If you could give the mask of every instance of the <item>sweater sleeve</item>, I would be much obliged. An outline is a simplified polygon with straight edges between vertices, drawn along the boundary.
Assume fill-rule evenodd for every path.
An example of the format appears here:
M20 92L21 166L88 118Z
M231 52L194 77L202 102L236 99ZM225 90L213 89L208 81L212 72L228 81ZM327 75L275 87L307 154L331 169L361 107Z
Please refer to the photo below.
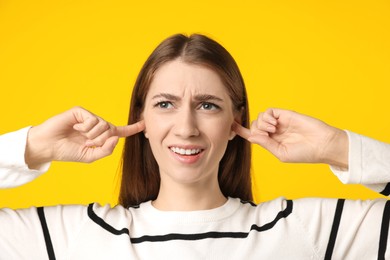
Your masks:
M325 199L319 198L305 198L294 201L292 217L297 219L302 229L305 238L317 252L319 259L389 259L390 255L388 233L390 214L390 201L383 199L365 200Z
M57 258L62 259L77 238L80 230L87 220L87 207L80 205L69 205L65 206L41 207L33 207L25 209L14 210L5 208L0 210L0 259L53 259Z
M387 196L390 195L390 144L384 143L358 134L347 131L349 142L349 167L348 171L343 171L335 167L331 167L332 170L337 177L345 184L362 184L375 191Z
M19 186L23 184L27 183L33 180L48 170L50 166L50 163L46 163L41 165L38 170L29 169L24 157L28 132L31 127L27 127L20 130L6 134L0 135L0 188L9 188Z
M317 251L320 259L386 259L390 257L390 247L388 238L390 215L390 201L384 199L364 200L326 199L310 198L295 200L293 214L299 222L313 246ZM332 171L344 184L361 184L384 195L390 195L390 145L352 132L347 132L349 140L349 169L345 171L331 166Z

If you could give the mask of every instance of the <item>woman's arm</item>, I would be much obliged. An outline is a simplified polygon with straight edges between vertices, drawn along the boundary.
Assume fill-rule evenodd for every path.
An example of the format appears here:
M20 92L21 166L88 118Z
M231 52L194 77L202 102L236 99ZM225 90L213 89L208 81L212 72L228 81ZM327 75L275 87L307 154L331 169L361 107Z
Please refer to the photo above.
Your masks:
M339 129L331 126L317 119L292 111L280 109L269 109L263 113L260 113L257 119L251 123L251 129L247 129L238 124L235 125L235 131L241 136L249 141L260 145L272 153L283 162L298 163L325 163L344 168L348 168L348 137L345 131Z
M41 207L33 207L25 209L16 210L4 208L0 210L0 259L50 259L54 259L54 255L59 259L64 259L69 248L78 238L80 230L85 224L89 220L86 206L78 205L69 205L65 206Z
M24 153L26 145L27 135L30 127L26 127L17 131L5 134L0 136L0 188L9 188L13 187L18 186L31 181L47 171L50 166L50 163L46 163L42 164L34 169L30 169L25 162Z
M129 126L117 127L86 110L78 106L51 118L38 126L25 128L18 131L6 134L0 136L0 187L4 188L17 186L32 180L47 170L51 161L64 161L91 162L111 154L119 138L136 134L144 129L143 121ZM0 209L0 259L47 259L55 254L56 257L63 258L68 251L70 246L78 239L80 229L87 223L93 223L89 216L86 206L63 206L31 208L18 210L6 209Z
M389 190L387 195L390 194L390 154L390 144L383 143L351 132L341 130L331 126L317 119L288 110L278 109L268 109L265 113L260 113L258 117L252 124L250 129L247 129L238 124L234 126L236 133L249 141L260 145L272 153L279 159L284 162L315 163L325 163L330 165L333 171L343 183L356 183L363 184L374 190L383 193L385 189Z
M39 125L31 128L25 128L15 132L6 134L0 136L0 188L14 187L30 181L48 170L51 161L92 162L111 154L115 147L119 137L124 137L133 135L144 130L144 123L140 122L127 126L117 127L88 111L80 107L76 107L51 118Z
M360 183L385 195L390 195L390 144L383 143L357 134L332 127L319 120L292 111L277 109L270 109L260 115L252 124L250 130L236 124L235 129L238 134L253 143L259 144L284 162L325 163L331 165L332 171L345 183ZM301 237L311 244L319 259L387 259L390 255L388 234L389 230L390 210L390 202L384 199L368 200L356 200L307 198L293 201L291 220L295 219L294 228L300 228L302 233Z
M38 126L31 128L28 135L25 156L26 162L32 169L40 164L52 161L64 161L85 162L89 163L102 158L111 154L116 146L119 137L125 137L133 135L144 130L144 123L140 122L130 125L117 127L88 111L80 107L76 107L51 118Z
M390 195L390 144L385 143L351 132L347 132L349 140L349 170L345 171L336 167L331 167L332 170L343 183L352 184L362 184L371 189L387 196Z

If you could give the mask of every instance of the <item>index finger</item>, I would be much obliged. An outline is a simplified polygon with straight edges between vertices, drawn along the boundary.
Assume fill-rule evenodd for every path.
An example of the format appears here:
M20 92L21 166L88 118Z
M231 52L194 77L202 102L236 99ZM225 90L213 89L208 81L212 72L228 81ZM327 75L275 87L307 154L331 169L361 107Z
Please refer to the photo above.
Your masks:
M248 139L251 135L251 131L248 129L239 124L240 123L234 122L233 127L232 125L232 130L240 136L245 139L248 140Z
M142 120L138 122L130 125L116 127L116 135L119 137L126 137L134 135L144 130L145 129L145 125L144 120Z

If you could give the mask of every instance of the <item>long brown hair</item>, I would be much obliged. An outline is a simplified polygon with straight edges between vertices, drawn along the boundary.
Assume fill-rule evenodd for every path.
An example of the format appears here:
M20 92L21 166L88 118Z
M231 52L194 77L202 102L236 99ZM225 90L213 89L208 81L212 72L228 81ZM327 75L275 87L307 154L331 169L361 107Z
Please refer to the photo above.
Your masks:
M195 34L188 37L178 33L166 39L153 51L143 66L138 76L132 93L128 123L131 124L139 121L143 110L147 93L156 70L166 63L179 58L184 62L206 66L214 70L221 78L233 103L233 109L241 114L241 125L249 127L249 113L245 85L237 64L227 50L215 41L203 35ZM156 199L160 188L160 178L158 165L152 153L149 142L142 133L126 138L124 148L122 162L122 176L119 203L125 207ZM251 153L250 144L240 137L236 137L229 142L226 151L220 162L218 176L219 185L224 196L239 198L243 200L252 200L250 171Z

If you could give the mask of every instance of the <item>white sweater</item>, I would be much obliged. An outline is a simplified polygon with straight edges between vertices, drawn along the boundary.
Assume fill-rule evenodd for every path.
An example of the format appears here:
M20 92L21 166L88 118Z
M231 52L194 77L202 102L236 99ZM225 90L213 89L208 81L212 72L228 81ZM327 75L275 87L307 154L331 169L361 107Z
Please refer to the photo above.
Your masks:
M120 206L113 208L92 204L88 206L60 206L17 210L7 209L0 210L0 259L172 259L352 259L390 259L390 249L387 251L390 213L390 204L387 200L357 201L337 199L310 199L288 200L281 198L257 205L229 197L225 205L211 210L187 212L167 212L156 210L149 201L137 207L127 209ZM390 193L388 183L390 179L390 145L386 144L352 133L348 133L350 140L349 172L343 172L332 169L344 183L362 183L386 195ZM29 170L24 161L24 151L28 128L20 131L0 136L0 184L4 187L16 186L31 180L48 169L49 164L45 165L39 170Z

